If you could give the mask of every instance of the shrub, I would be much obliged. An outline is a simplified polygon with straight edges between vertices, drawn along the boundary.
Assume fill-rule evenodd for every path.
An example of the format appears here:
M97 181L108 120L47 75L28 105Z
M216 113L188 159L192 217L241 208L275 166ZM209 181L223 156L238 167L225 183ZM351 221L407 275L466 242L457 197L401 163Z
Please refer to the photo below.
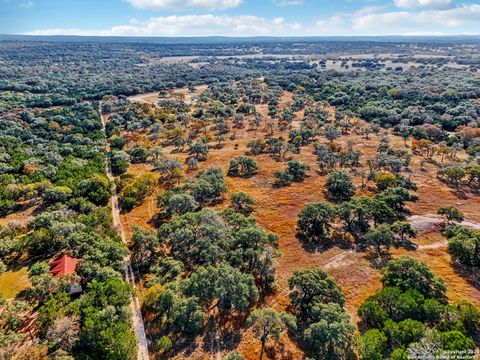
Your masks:
M381 191L391 187L395 187L397 184L397 178L394 174L382 172L379 172L375 174L375 182L378 190Z
M173 344L172 340L168 337L166 336L162 336L161 338L156 341L156 346L159 352L160 351L161 353L165 353L172 349L173 345Z

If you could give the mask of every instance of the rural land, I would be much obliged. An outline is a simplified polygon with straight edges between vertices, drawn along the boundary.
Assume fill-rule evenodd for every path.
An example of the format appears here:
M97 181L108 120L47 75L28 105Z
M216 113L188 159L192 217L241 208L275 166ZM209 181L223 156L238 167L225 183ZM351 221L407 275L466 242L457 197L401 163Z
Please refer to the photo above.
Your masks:
M120 359L208 359L231 360L361 359L365 360L450 359L455 353L463 359L478 359L480 346L480 37L386 37L357 39L283 38L142 39L0 36L0 359Z

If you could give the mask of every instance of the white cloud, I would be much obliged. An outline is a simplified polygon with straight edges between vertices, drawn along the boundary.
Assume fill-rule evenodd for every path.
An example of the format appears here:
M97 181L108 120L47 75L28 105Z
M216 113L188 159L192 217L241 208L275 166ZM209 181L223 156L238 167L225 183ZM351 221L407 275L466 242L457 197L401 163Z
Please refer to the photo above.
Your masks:
M433 9L440 9L448 7L452 2L452 0L393 0L396 7L403 8L418 9L422 8Z
M299 5L303 4L303 0L272 0L272 1L274 5L282 7L287 6L292 6Z
M236 7L240 5L244 0L125 0L129 3L138 8L143 9L147 9L164 10L168 9L173 10L183 10L195 8L203 8L212 10L215 9L224 9Z
M24 1L26 2L21 2L18 6L21 8L29 9L33 7L34 6L34 2L32 1Z
M241 16L219 16L209 14L205 15L191 15L179 16L175 15L162 17L154 17L145 22L141 22L137 20L131 22L127 25L120 26L116 26L108 30L53 29L39 30L28 33L30 35L79 35L120 36L215 36L219 35L228 36L261 36L274 35L278 36L299 34L302 27L299 23L288 23L285 19L280 17L272 19L268 19L261 17L245 15Z
M353 30L361 30L376 34L384 33L389 34L424 33L449 33L457 28L468 26L474 31L479 32L480 16L480 4L466 4L458 7L442 10L426 10L418 12L410 12L406 11L379 13L373 13L357 16L352 19ZM476 25L474 29L472 25Z
M328 18L327 19L319 20L316 22L316 26L320 28L334 28L338 26L342 25L345 23L345 19L341 16L336 15Z
M314 28L309 29L309 34L320 35L462 35L480 35L480 4L465 4L445 9L434 9L386 11L384 7L367 7L352 13L341 13L322 19L317 20Z

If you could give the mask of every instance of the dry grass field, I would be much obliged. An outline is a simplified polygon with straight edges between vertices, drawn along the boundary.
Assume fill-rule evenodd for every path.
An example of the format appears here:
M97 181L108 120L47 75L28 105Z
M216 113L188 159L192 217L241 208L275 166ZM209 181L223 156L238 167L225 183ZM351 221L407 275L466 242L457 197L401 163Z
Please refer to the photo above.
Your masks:
M334 247L324 252L312 251L304 246L296 237L296 228L297 215L307 203L325 201L324 188L326 177L317 173L316 157L311 146L301 148L300 154L287 154L292 159L299 160L310 165L309 177L303 183L294 183L290 186L278 188L272 186L275 171L285 168L286 162L278 162L266 154L254 157L260 169L257 175L247 179L226 177L228 193L224 202L219 208L227 206L230 194L241 191L250 195L256 203L253 215L262 227L279 235L280 253L276 274L275 292L266 299L266 304L277 309L285 309L289 303L287 281L294 271L305 268L323 267L334 277L345 293L347 310L354 320L358 322L357 309L363 301L381 287L379 270L373 267L364 253ZM439 206L454 205L464 212L467 221L480 222L480 200L472 194L459 194L436 179L436 164L425 162L420 156L414 155L411 162L411 178L418 186L416 193L418 201L407 206L413 215L424 215L435 214ZM436 227L420 235L415 242L421 246L416 250L392 249L392 257L408 255L427 263L437 275L444 279L448 287L448 296L451 300L466 299L480 306L480 291L469 283L453 266L446 247L446 242ZM263 139L266 133L262 125L258 131L236 130L236 139L225 143L221 149L210 149L207 161L199 163L199 169L186 175L191 179L197 172L212 166L220 167L226 172L229 162L233 157L245 155L247 151L246 144L253 138ZM157 211L156 198L162 190L156 188L155 192L145 200L143 204L121 216L129 237L135 224L151 228L150 221ZM375 154L379 141L377 135L372 134L368 140L354 131L342 136L335 142L346 147L347 142L354 142L354 148L363 151L362 164ZM264 358L287 359L299 359L300 350L288 339L282 339L278 344L269 344L276 347L275 357L267 350ZM259 357L260 345L249 333L244 333L237 348L248 359L255 359ZM212 358L200 349L201 339L197 343L191 346L192 353L185 357L195 359ZM151 171L151 167L144 165L132 165L128 172L138 175ZM404 142L402 138L389 134L389 142L393 148L404 148ZM283 108L291 101L292 93L285 92L279 107ZM188 156L184 153L171 154L172 148L165 148L166 156L184 159ZM146 97L136 97L135 101L150 102L154 100L149 93ZM257 111L266 116L266 105L257 105ZM357 195L360 194L360 176L355 176ZM368 184L361 192L368 194L374 193ZM135 134L124 134L129 138L134 138ZM187 100L191 101L191 94L186 94ZM333 117L335 109L329 108ZM323 137L319 142L328 143ZM297 113L298 119L303 114ZM294 120L292 127L298 122Z
M30 282L27 275L27 268L24 267L17 271L7 271L0 276L0 293L4 295L8 299L12 299L16 297L20 292L31 286Z

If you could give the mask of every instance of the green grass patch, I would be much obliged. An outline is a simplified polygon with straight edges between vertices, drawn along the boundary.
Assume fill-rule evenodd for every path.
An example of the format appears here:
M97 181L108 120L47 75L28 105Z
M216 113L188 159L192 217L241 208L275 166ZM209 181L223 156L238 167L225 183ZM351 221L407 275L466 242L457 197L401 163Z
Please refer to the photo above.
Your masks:
M0 292L7 298L14 298L22 291L27 288L31 286L30 282L27 275L27 269L26 267L16 271L7 271L0 276Z

